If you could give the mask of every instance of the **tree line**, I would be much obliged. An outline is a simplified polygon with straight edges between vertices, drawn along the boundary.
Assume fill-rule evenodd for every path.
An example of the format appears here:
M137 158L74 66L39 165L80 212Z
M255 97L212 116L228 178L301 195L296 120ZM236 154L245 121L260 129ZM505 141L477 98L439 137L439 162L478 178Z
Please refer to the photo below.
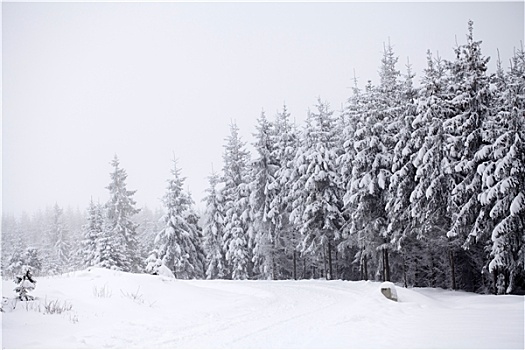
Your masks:
M454 47L455 58L449 62L427 51L427 65L417 86L409 63L404 74L397 68L398 58L390 44L385 45L376 86L369 80L362 90L355 79L352 93L343 109L337 113L321 98L308 114L304 125L295 125L285 105L271 121L263 112L257 120L253 155L249 152L236 124L232 122L224 147L222 172L210 174L203 216L198 216L190 194L184 190L184 180L175 160L163 201L163 213L140 213L126 184L127 175L116 156L113 160L108 202L102 205L91 201L75 247L64 238L60 208L55 205L46 244L40 244L47 266L45 270L98 266L128 271L156 273L167 267L177 278L238 279L307 279L312 278L389 280L408 286L438 287L497 294L520 293L525 290L525 57L523 47L515 51L508 68L498 59L496 72L488 73L488 58L481 54L481 41L474 40L473 23L469 21L466 43ZM15 237L23 237L17 224L6 224L4 219L2 270L6 273L18 263L36 264L35 240L27 239L28 250L19 249ZM144 224L136 225L139 215Z

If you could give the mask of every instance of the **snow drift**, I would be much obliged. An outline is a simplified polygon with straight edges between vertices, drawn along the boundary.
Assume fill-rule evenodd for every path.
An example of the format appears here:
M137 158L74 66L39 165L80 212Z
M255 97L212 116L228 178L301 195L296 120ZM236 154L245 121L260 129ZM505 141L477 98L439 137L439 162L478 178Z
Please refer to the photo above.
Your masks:
M3 281L3 296L10 298L4 305L2 316L3 347L8 348L371 348L524 348L524 297L481 295L432 289L407 289L396 286L398 303L386 299L380 292L380 283L364 281L359 282L314 280L294 281L183 281L160 276L127 273L95 268L54 277L40 277L32 294L36 301L14 303L14 282ZM49 313L46 307L53 302L64 307L62 312Z

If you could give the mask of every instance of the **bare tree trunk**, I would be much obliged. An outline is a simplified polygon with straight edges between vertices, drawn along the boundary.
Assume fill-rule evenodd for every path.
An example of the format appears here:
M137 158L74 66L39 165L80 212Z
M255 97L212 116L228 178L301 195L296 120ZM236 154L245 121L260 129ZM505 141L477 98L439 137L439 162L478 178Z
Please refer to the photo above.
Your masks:
M297 280L297 258L296 251L294 248L293 253L293 279L296 280Z
M337 247L335 250L334 248L335 254L335 276L332 277L335 279L339 279L341 275L339 265L339 260Z
M364 256L364 276L365 276L364 280L368 280L368 268L367 263L368 265L366 253Z
M390 281L390 270L388 256L388 251L387 249L383 249L383 277L384 281Z
M359 261L360 261L360 279L362 280L366 279L364 277L364 257L363 252L361 249L361 253Z
M330 280L332 279L333 273L332 261L331 250L332 250L331 246L331 242L329 240L328 242L328 262L329 272L327 276L327 279Z
M451 271L451 276L452 282L451 280L453 290L456 290L456 284L455 267L454 258L453 254L452 247L449 246L449 259Z
M404 254L402 255L403 265L403 275L404 287L407 288L408 288L407 277L407 272L406 259Z
M319 275L321 276L325 276L326 280L327 278L328 280L327 275L328 272L327 267L326 250L323 246L322 253L323 269L322 274Z
M307 258L303 257L303 274L302 278L303 280L306 276L307 267L306 266L306 259Z
M272 280L276 280L277 279L276 276L276 269L275 256L272 252L272 258L271 256L272 264L272 275L271 273Z
M499 294L498 293L497 281L498 279L498 270L496 267L492 272L493 286L493 290L495 295Z

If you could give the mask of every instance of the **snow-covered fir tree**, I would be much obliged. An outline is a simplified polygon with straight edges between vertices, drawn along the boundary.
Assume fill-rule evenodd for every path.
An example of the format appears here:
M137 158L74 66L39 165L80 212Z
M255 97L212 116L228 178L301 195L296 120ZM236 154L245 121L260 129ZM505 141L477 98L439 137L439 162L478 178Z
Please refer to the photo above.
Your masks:
M295 224L299 225L302 238L301 246L302 253L307 254L317 255L323 266L323 270L327 279L331 279L334 275L333 252L340 235L340 229L343 222L341 212L342 205L341 200L341 193L336 165L338 144L333 113L328 104L319 100L315 112L309 113L309 129L304 133L308 138L299 149L295 161L297 186L294 190L300 190L295 199L293 217Z
M263 110L256 126L257 132L254 136L256 140L254 145L256 152L256 159L251 163L252 181L249 185L250 194L249 201L251 219L250 234L253 241L253 256L252 260L254 264L253 268L254 276L260 279L276 279L277 275L276 257L277 253L276 240L276 221L270 218L271 204L276 194L272 185L275 183L275 174L279 166L276 159L274 149L275 145L274 136L274 124L268 121Z
M405 285L408 286L407 272L409 255L407 239L412 238L415 230L411 216L411 208L410 197L413 190L416 185L415 176L416 169L413 163L414 157L421 145L421 140L412 138L413 128L413 123L416 112L416 104L415 100L417 92L413 85L413 80L414 76L412 72L410 63L407 63L407 72L404 83L400 88L401 89L399 98L403 109L399 116L399 126L397 129L397 133L394 138L396 142L393 152L392 165L392 174L389 187L389 194L386 209L389 220L389 224L387 230L387 236L389 237L393 252L399 253L401 268L396 268L394 272L402 272L402 276L394 277L394 279L402 279Z
M172 177L168 180L168 184L163 202L166 213L162 219L164 226L158 234L155 240L156 251L163 264L171 270L177 279L187 279L202 278L204 274L204 258L201 246L201 234L199 230L193 210L191 196L183 190L184 179L180 174L180 170L177 166L177 161L173 159L173 168L171 171Z
M21 235L17 233L19 226L14 215L10 214L2 213L1 242L1 261L2 267L1 271L3 276L13 276L13 269L9 267L14 261L18 261L22 250L25 244L21 242Z
M137 229L137 238L140 255L142 260L145 260L154 249L154 241L159 231L160 231L161 219L164 215L161 208L157 208L153 210L146 206L140 209L142 210L133 218L140 225Z
M225 257L222 240L223 238L224 212L223 201L221 190L218 186L220 179L218 173L213 172L209 177L209 186L206 190L207 195L204 199L206 204L203 222L203 246L206 256L206 279L221 279L225 277L226 268Z
M87 222L83 227L83 240L82 240L79 253L81 256L82 267L88 267L97 265L100 254L101 247L99 246L100 240L103 234L104 226L104 218L103 209L100 203L94 203L92 199L91 200L87 212Z
M291 178L293 167L293 160L297 151L299 141L298 132L290 120L290 114L287 109L286 105L284 105L282 111L277 113L274 123L274 145L272 151L272 159L276 162L277 166L272 180L268 186L271 196L270 209L267 215L275 227L275 254L274 258L277 262L278 271L276 273L276 278L298 278L298 265L300 252L299 245L300 237L298 229L290 220L291 202L288 198L292 188L292 183Z
M50 224L50 228L48 234L48 245L45 269L52 273L60 273L65 271L69 268L71 249L71 243L69 237L69 231L64 222L63 209L57 204L55 204L52 210L52 220Z
M359 273L354 275L353 267L357 261L353 261L354 257L360 260L361 253L357 248L355 243L349 235L350 217L353 210L348 203L348 198L353 192L351 185L352 176L356 154L355 143L358 136L356 132L363 129L364 125L365 99L362 91L359 87L357 78L354 71L354 84L351 95L348 99L342 113L343 122L341 123L340 130L342 136L340 139L340 154L337 160L337 166L339 173L342 195L343 204L342 212L345 222L342 228L342 240L338 247L338 251L342 252L343 258L350 261L346 265L343 276L346 278L360 278Z
M447 140L449 136L443 125L453 114L448 91L448 77L444 63L440 58L434 59L429 49L427 53L427 67L424 71L419 94L416 115L413 124L412 138L417 146L418 150L412 161L416 169L415 178L416 184L410 196L412 224L416 231L416 239L420 240L424 246L428 246L425 259L431 264L428 269L433 270L434 255L449 254L448 247L444 234L450 226L451 216L449 203L454 184L452 164L453 160L446 147ZM436 286L436 276L433 272L423 273L426 269L424 262L420 261L416 265L414 285ZM416 243L415 248L421 246Z
M98 266L130 272L131 271L136 272L140 270L141 261L138 252L138 244L136 234L136 230L138 225L133 222L132 217L141 210L135 207L136 201L132 198L136 191L131 191L127 189L126 178L127 180L127 173L120 165L118 157L116 155L111 163L113 170L110 174L111 181L108 187L110 197L105 206L104 230L102 235L98 240L99 249Z
M249 237L249 172L248 168L250 160L250 156L248 152L245 148L245 143L241 139L237 125L233 122L230 126L230 134L226 141L223 158L224 162L223 171L223 179L224 185L223 192L225 214L224 225L223 248L225 252L225 257L227 265L227 271L226 276L233 279L246 279L250 277L251 273L251 255Z
M525 111L525 54L523 48L515 53L509 73L505 76L497 86L498 95L496 113L488 122L492 129L497 130L498 134L492 143L481 148L476 154L476 158L484 161L476 168L482 182L482 193L478 196L482 209L477 220L475 228L471 234L483 243L484 230L490 235L491 245L488 269L493 277L493 291L498 294L511 293L516 286L516 280L525 278L524 270L525 242Z
M15 288L15 292L18 293L18 299L22 301L27 301L34 300L34 297L28 294L31 291L35 289L36 285L36 281L33 277L32 268L29 266L25 265L21 267L20 273L16 275L15 280L17 287Z
M379 105L378 90L369 81L363 93L364 112L361 116L361 120L355 133L354 146L356 152L352 166L352 175L344 197L345 210L350 213L349 223L346 227L342 247L354 246L358 248L357 258L362 278L368 278L369 274L368 264L372 262L378 269L382 261L382 267L375 273L382 275L383 279L389 279L388 257L389 241L387 235L388 218L385 207L388 199L388 189L391 172L391 161L392 155L388 138L389 134L388 124L391 120L389 114L383 113L383 106Z
M482 160L475 156L477 151L490 142L484 129L490 113L489 106L492 98L489 87L490 80L486 72L489 59L481 54L481 41L475 41L473 37L473 21L468 21L468 27L467 42L455 48L456 59L449 64L451 77L450 86L453 95L451 103L454 115L443 124L449 135L449 148L453 161L453 168L455 176L455 185L452 191L452 225L447 233L451 246L452 289L457 288L458 283L471 283L464 280L461 272L454 269L455 259L472 259L470 252L455 248L462 245L469 249L469 234L472 230L476 219L481 208L477 198L481 191L481 178L476 169Z
M404 79L396 67L398 60L391 45L384 45L377 85L369 83L359 88L355 77L353 91L338 119L326 104L319 102L315 111L309 114L303 127L292 122L286 105L270 123L264 114L257 120L253 163L235 123L225 143L223 174L211 174L206 196L202 230L189 192L183 190L184 180L175 164L164 201L167 213L145 209L138 215L132 192L126 189L126 174L115 158L111 175L110 199L104 207L90 202L85 223L79 210L52 207L19 217L2 215L2 274L15 276L25 265L32 266L34 275L56 273L75 267L97 266L128 271L140 271L140 262L146 262L146 272L178 278L275 279L300 278L387 279L409 286L452 288L487 293L522 293L525 289L525 111L525 55L522 48L516 51L508 71L498 62L495 76L488 73L488 59L481 54L481 42L473 39L473 24L469 21L466 43L458 46L451 62L432 57L429 50L420 86L415 89L410 68Z

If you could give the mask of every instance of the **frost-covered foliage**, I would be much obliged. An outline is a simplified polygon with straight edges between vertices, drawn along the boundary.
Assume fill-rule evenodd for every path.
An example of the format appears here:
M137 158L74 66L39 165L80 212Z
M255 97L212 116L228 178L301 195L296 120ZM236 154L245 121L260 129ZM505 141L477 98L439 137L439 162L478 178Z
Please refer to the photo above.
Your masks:
M190 195L183 190L184 182L184 178L180 174L180 170L177 166L176 160L174 160L171 172L172 176L168 181L168 185L163 200L166 213L162 219L164 226L158 234L155 240L155 244L158 257L164 266L168 267L177 279L192 279L204 277L204 255L201 246L201 240L202 238L192 206L193 202Z
M223 158L224 162L223 171L223 180L224 186L222 192L224 200L224 209L225 213L223 230L224 234L222 242L227 266L225 277L235 279L247 279L251 273L251 257L249 231L250 216L249 213L249 168L250 156L248 152L245 148L245 143L241 140L238 128L236 124L232 123L230 127L230 135L226 140Z
M81 258L83 267L96 266L99 261L101 247L100 246L100 239L103 235L104 223L103 209L100 203L95 204L91 199L87 212L87 222L83 227L83 239L81 243L81 248L80 252L82 256Z
M220 178L218 174L214 172L209 176L209 186L206 191L207 195L204 200L206 204L203 227L203 248L206 255L206 279L218 279L223 278L226 271L225 255L222 242L223 238L224 210L224 206L222 194L222 190L218 186Z
M29 266L25 265L21 267L19 274L16 275L14 280L17 285L15 291L18 295L18 300L25 301L34 300L34 297L28 294L31 291L35 289L36 285L36 281L33 277L32 268Z
M277 194L273 186L276 180L275 174L279 166L274 149L276 145L275 140L275 128L274 124L268 121L263 111L258 121L256 139L254 146L257 153L257 158L251 163L251 182L249 186L250 192L249 200L251 223L251 238L253 241L253 256L252 258L254 275L262 279L276 279L277 275L276 260L276 254L277 250L276 241L276 222L272 213L272 202Z
M70 265L72 252L69 234L69 229L65 223L63 212L63 209L56 203L51 210L49 223L45 233L43 251L43 257L44 257L42 269L48 274L56 274L65 272Z
M138 245L136 231L138 225L133 222L133 215L137 214L140 210L135 207L137 202L132 198L136 191L127 190L126 180L128 175L125 170L121 168L116 154L111 164L114 170L110 173L111 181L108 187L110 197L105 205L104 216L103 234L98 238L99 252L96 262L97 266L126 271L139 271L141 262L138 252Z
M162 208L158 207L154 210L152 210L146 206L140 209L142 210L138 214L134 216L134 219L139 225L137 229L137 233L138 245L141 259L145 261L151 252L155 247L154 242L157 235L160 230L161 220L164 214Z
M452 217L452 226L446 235L451 238L460 237L463 241L467 238L481 205L477 199L481 185L481 179L476 169L481 161L478 150L489 143L488 134L485 130L490 112L489 106L492 98L489 87L489 77L486 73L489 58L483 57L481 51L481 41L475 41L473 37L473 22L469 20L467 40L466 44L458 46L455 50L456 58L450 65L451 79L449 85L452 94L450 103L453 115L445 121L444 127L448 134L449 139L447 147L452 158L452 166L456 181L455 185L452 191L452 209L454 213Z
M525 214L525 55L523 48L515 53L509 73L503 77L501 73L496 83L498 94L495 112L489 122L491 129L499 131L492 143L481 148L475 155L477 159L482 161L477 168L477 173L481 178L482 191L478 196L479 203L483 206L477 218L475 230L470 234L479 240L488 235L492 244L488 269L493 275L496 293L510 293L515 289L517 278L522 280L525 276L524 270Z
M292 172L294 167L293 160L298 149L299 141L299 134L295 125L290 122L290 115L285 104L282 110L277 115L274 122L274 135L273 158L278 165L273 176L273 181L269 184L268 188L272 196L268 217L275 226L275 256L277 272L276 271L277 278L290 278L297 279L299 275L298 269L299 257L299 249L298 245L300 239L298 229L290 220L291 206L291 202L289 197L293 184L291 180Z
M303 141L296 154L292 181L294 182L294 207L290 217L298 228L302 237L301 242L301 252L304 254L319 255L327 258L323 260L325 275L330 280L334 275L332 257L333 250L336 245L336 240L340 239L340 229L343 223L341 211L342 206L338 172L336 164L337 158L337 147L338 143L333 115L328 104L319 100L315 111L309 113L307 127Z
M212 174L205 202L202 234L190 195L182 190L183 180L176 166L164 200L165 214L158 228L158 212L137 217L132 191L125 190L126 174L114 159L109 201L103 208L90 203L82 238L78 237L79 216L56 209L17 219L4 215L2 222L2 272L12 274L29 261L24 250L29 246L37 248L42 262L41 274L67 270L73 266L94 265L137 272L139 265L135 260L146 261L148 272L158 274L171 270L177 278L274 279L332 278L389 280L409 286L425 286L498 293L525 293L525 56L523 48L516 51L508 70L499 61L495 75L488 72L488 58L482 55L481 42L474 40L473 22L468 21L466 42L458 44L451 62L427 51L427 65L417 85L409 64L404 78L397 67L398 59L391 44L384 45L377 85L369 81L360 89L356 77L349 97L338 116L326 103L319 101L302 126L292 122L286 105L271 122L262 114L255 125L253 162L236 125L232 124L224 148L222 174ZM70 251L79 251L78 258L67 259ZM144 225L138 232L134 218Z
M388 198L388 187L390 182L392 158L391 148L392 144L390 126L392 121L391 111L378 102L378 89L369 82L362 96L363 112L360 116L360 121L354 135L354 146L355 154L352 164L352 172L349 182L345 184L346 192L343 198L345 210L349 215L340 249L352 247L357 247L356 259L360 267L361 278L369 278L368 263L371 259L377 269L381 260L383 266L382 270L383 278L389 280L389 273L387 252L389 248L387 234L387 218L386 205Z

